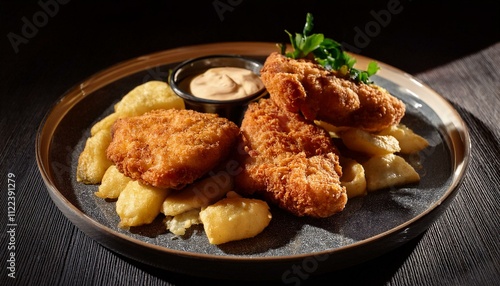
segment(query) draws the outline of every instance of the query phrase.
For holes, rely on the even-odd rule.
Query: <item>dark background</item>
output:
[[[364,32],[367,26],[371,27],[374,36],[368,37],[361,48],[351,49],[356,52],[389,64],[413,74],[423,71],[476,51],[500,40],[499,1],[421,1],[415,0],[337,1],[266,1],[236,0],[182,1],[96,1],[60,0],[61,4],[54,0],[42,2],[58,3],[58,10],[31,38],[23,37],[29,42],[19,44],[17,54],[7,36],[11,32],[22,37],[23,17],[34,23],[33,18],[42,8],[38,1],[2,1],[0,5],[1,17],[1,46],[2,78],[12,79],[7,85],[14,86],[36,80],[48,64],[62,69],[53,71],[47,78],[54,80],[65,74],[69,85],[113,64],[138,56],[175,47],[205,43],[232,41],[258,41],[279,42],[288,41],[285,29],[291,32],[301,32],[307,11],[315,16],[315,32],[322,32],[327,36],[356,48],[357,28]],[[375,18],[372,14],[388,9],[388,5],[397,5],[399,13],[391,15],[385,26],[377,30],[372,25]],[[43,17],[38,17],[38,24],[44,24]]]
[[[289,38],[284,31],[302,32],[307,12],[311,12],[315,18],[315,32],[323,32],[326,36],[348,45],[352,51],[384,62],[412,74],[416,74],[477,51],[500,40],[500,2],[495,0],[489,1],[427,1],[405,0],[347,1],[258,1],[244,0],[168,1],[164,0],[124,1],[43,0],[35,1],[4,1],[0,2],[0,95],[3,100],[1,111],[23,108],[32,101],[43,100],[55,100],[69,88],[91,75],[116,63],[150,53],[172,48],[205,43],[236,41],[286,42]],[[373,14],[388,10],[388,6],[397,8],[398,14],[391,14],[384,25],[374,26],[376,20]],[[45,93],[42,100],[35,94],[27,94],[18,87],[40,83],[37,91]],[[373,31],[360,46],[360,31]],[[36,27],[34,31],[27,28],[27,22]]]
[[[88,1],[78,0],[66,1],[46,0],[42,1],[0,1],[0,111],[2,124],[0,148],[0,167],[3,178],[7,170],[24,177],[21,183],[28,184],[32,181],[40,181],[34,161],[34,143],[36,131],[50,104],[62,96],[66,90],[95,73],[119,62],[158,51],[190,45],[234,41],[284,42],[289,40],[284,30],[301,33],[307,11],[314,15],[315,31],[355,48],[354,52],[376,59],[415,75],[476,52],[500,40],[500,1],[420,1],[416,0],[338,1],[254,1],[247,0],[171,1]],[[380,258],[329,276],[339,275],[337,282],[357,282],[367,284],[382,284],[391,279],[419,243],[419,238]],[[29,205],[23,204],[23,198],[34,194],[18,193],[19,218],[34,219],[31,226],[22,225],[33,233],[18,238],[21,249],[27,249],[30,244],[37,243],[41,249],[33,258],[44,262],[61,259],[80,262],[79,258],[66,257],[55,243],[47,235],[47,225],[37,226],[36,215]],[[165,280],[177,284],[199,283],[205,281],[155,269],[110,253],[110,262],[129,266],[132,273],[149,272],[152,282]],[[375,14],[382,15],[390,3],[397,4],[399,12],[390,16],[379,30],[372,30],[361,46],[358,31],[366,31],[367,27],[374,28]],[[41,184],[38,199],[46,202],[51,221],[67,229],[72,226],[55,207]],[[73,234],[77,241],[106,253],[100,246],[85,239],[76,229]],[[40,3],[52,3],[51,14],[45,18],[40,14],[44,9]],[[24,141],[8,146],[19,133],[25,133]],[[9,37],[24,37],[23,43],[13,45]],[[25,26],[36,21],[41,25],[30,31]],[[15,162],[21,160],[31,163],[11,169]],[[104,271],[99,269],[89,269],[90,263],[78,271]],[[328,279],[308,279],[312,283],[330,281]],[[18,117],[18,113],[33,115],[30,117]],[[86,249],[85,253],[92,253],[95,249]],[[21,120],[23,124],[9,124]],[[11,126],[24,126],[15,129]],[[39,276],[45,273],[32,273]],[[19,191],[26,188],[21,185]]]

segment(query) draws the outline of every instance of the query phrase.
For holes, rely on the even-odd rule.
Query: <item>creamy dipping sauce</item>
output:
[[[242,98],[253,94],[264,87],[263,83],[257,75],[251,71],[243,68],[229,67],[218,67],[209,69],[203,73],[194,77],[189,83],[189,87],[190,93],[197,97],[215,100],[232,100]]]

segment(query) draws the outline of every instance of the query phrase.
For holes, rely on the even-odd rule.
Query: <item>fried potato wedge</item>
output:
[[[170,86],[166,82],[158,81],[150,81],[134,88],[128,93],[114,106],[115,112],[122,116],[134,116],[143,114],[156,109],[170,109],[174,108],[179,109],[185,109],[184,101],[174,93]]]
[[[387,135],[392,136],[398,140],[400,148],[401,148],[400,152],[406,154],[416,153],[429,146],[429,142],[424,138],[417,134],[413,132],[413,130],[402,124],[394,125],[383,130],[378,135]]]
[[[184,109],[185,107],[183,100],[175,94],[167,83],[159,81],[150,81],[136,87],[124,96],[114,107],[114,112],[110,114],[92,126],[91,131],[91,136],[102,130],[110,130],[114,122],[119,118],[140,115],[155,109],[169,109],[173,108],[180,109]]]
[[[412,166],[401,157],[394,154],[388,154],[386,155],[372,157],[367,161],[363,165],[365,172],[367,187],[367,192],[393,187],[419,182],[420,178],[419,175]]]
[[[346,187],[346,192],[349,199],[355,197],[359,196],[363,196],[367,194],[365,173],[364,168],[361,164],[354,160],[349,158],[341,158],[340,163],[342,167],[342,176],[340,179],[342,186]]]
[[[231,241],[239,240],[253,237],[262,232],[268,225],[272,217],[267,203],[261,200],[239,197],[229,197],[221,200],[214,204],[207,207],[200,212],[200,218],[203,224],[205,232],[210,243],[216,245],[225,243]]]
[[[192,209],[192,210],[173,216],[167,216],[164,221],[168,230],[174,234],[181,236],[185,234],[187,229],[194,225],[202,223],[199,216],[200,209]]]
[[[91,127],[91,136],[95,135],[96,133],[102,130],[106,130],[110,133],[111,127],[115,121],[121,117],[120,114],[116,113],[111,113],[111,114],[102,119]]]
[[[96,184],[100,183],[105,172],[113,164],[107,159],[106,150],[111,141],[111,132],[104,130],[102,130],[87,139],[84,149],[79,157],[77,168],[77,181],[87,184]]]
[[[131,181],[120,194],[116,203],[116,211],[120,218],[119,228],[128,228],[132,226],[138,226],[151,223],[160,213],[161,207],[163,202],[169,193],[170,190],[166,189],[161,189],[141,184],[137,181]]]
[[[357,128],[353,128],[348,130],[342,131],[340,134],[342,141],[348,149],[355,151],[362,152],[369,155],[383,155],[398,152],[400,151],[399,143],[397,139],[392,136],[388,135],[378,135],[367,132]]]
[[[351,127],[341,127],[335,126],[331,124],[324,121],[318,120],[314,120],[314,123],[319,126],[326,130],[332,138],[340,138],[339,134],[344,131],[351,129]]]
[[[220,172],[187,186],[183,189],[171,193],[164,201],[162,205],[162,213],[168,216],[173,216],[195,209],[200,209],[216,202],[224,197],[233,187],[233,179],[225,172]]]
[[[98,192],[94,192],[96,196],[104,199],[116,199],[123,190],[132,179],[128,177],[123,174],[117,169],[115,165],[111,165],[106,171],[103,176],[101,184],[98,188]]]

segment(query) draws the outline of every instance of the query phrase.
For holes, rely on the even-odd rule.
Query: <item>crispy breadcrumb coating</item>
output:
[[[337,77],[336,72],[327,70],[310,60],[304,59],[292,59],[277,53],[272,53],[267,58],[261,72],[261,78],[269,93],[272,100],[279,106],[289,111],[302,113],[306,119],[311,120],[320,119],[336,126],[346,126],[359,128],[368,131],[379,131],[399,122],[405,113],[405,107],[404,103],[379,86],[372,84],[359,83],[348,79]]]
[[[241,125],[241,138],[245,151],[239,158],[243,170],[235,179],[236,191],[244,195],[259,195],[298,216],[327,217],[335,213],[342,211],[347,201],[345,188],[340,185],[340,177],[342,173],[336,149],[326,131],[307,121],[299,114],[289,112],[280,108],[270,99],[262,99],[257,103],[253,103],[248,107]]]
[[[140,116],[118,119],[112,127],[112,141],[107,150],[107,156],[123,174],[145,184],[160,188],[172,188],[179,189],[199,178],[217,165],[228,155],[239,133],[239,128],[232,122],[225,118],[219,117],[215,114],[201,113],[190,110],[167,109],[169,110],[155,110]]]

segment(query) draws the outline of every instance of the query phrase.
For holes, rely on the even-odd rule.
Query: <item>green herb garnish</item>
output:
[[[343,49],[341,44],[334,40],[329,38],[325,38],[323,34],[319,33],[315,34],[311,34],[313,27],[313,15],[307,12],[306,21],[302,34],[295,33],[295,36],[285,30],[289,37],[293,51],[289,52],[285,52],[285,45],[281,45],[281,53],[288,57],[296,59],[301,58],[308,58],[313,57],[316,62],[328,70],[334,70],[338,72],[341,77],[348,77],[354,81],[366,83],[372,83],[369,77],[375,74],[380,68],[376,62],[370,62],[366,71],[360,70],[353,67],[357,60],[348,55]]]

